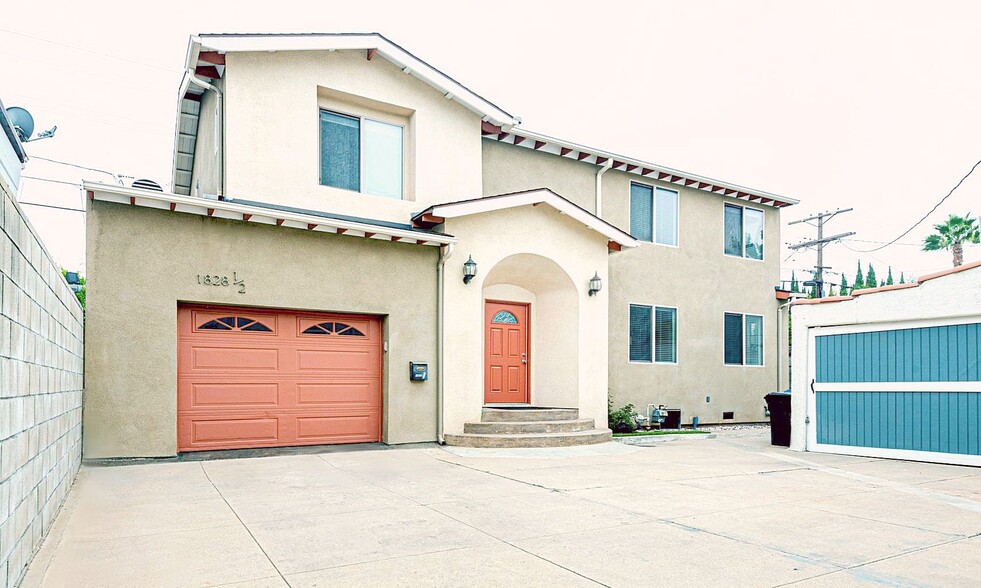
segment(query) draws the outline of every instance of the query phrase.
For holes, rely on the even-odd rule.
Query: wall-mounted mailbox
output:
[[[410,381],[424,381],[428,380],[428,364],[419,362],[410,362]]]

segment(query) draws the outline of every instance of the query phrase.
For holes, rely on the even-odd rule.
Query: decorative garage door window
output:
[[[514,314],[508,311],[498,311],[494,316],[491,323],[508,324],[518,324],[518,320]]]
[[[338,322],[326,322],[313,325],[304,330],[302,334],[323,335],[333,335],[365,337],[364,333],[353,327],[344,323]]]
[[[199,330],[238,331],[261,332],[272,332],[272,329],[254,319],[247,317],[237,316],[239,317],[224,317],[210,320],[199,326]]]

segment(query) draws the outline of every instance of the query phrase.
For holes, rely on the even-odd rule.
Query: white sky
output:
[[[975,2],[837,1],[689,0],[633,2],[404,2],[168,2],[164,10],[149,3],[56,1],[6,5],[0,27],[1,96],[6,106],[28,107],[41,131],[57,123],[57,137],[29,144],[25,175],[77,182],[83,177],[106,180],[108,176],[44,162],[43,157],[169,183],[177,91],[189,34],[203,32],[378,31],[523,120],[529,129],[699,174],[797,198],[802,204],[783,210],[783,223],[836,207],[855,207],[827,224],[826,235],[856,230],[855,240],[826,247],[826,264],[854,279],[856,260],[871,261],[882,279],[888,266],[914,276],[951,267],[949,252],[921,253],[918,244],[948,213],[981,213],[981,171],[971,178],[921,226],[891,247],[869,254],[855,253],[896,237],[929,210],[981,156],[981,82],[976,56],[981,55],[981,5]],[[84,267],[83,214],[25,206],[50,251],[66,268]],[[24,179],[21,200],[73,207],[82,206],[78,189],[72,186]],[[813,250],[794,255],[781,251],[785,279],[795,268],[799,279],[815,261]],[[783,226],[782,242],[797,242],[814,236],[808,225]],[[981,246],[966,247],[965,261],[981,260]]]

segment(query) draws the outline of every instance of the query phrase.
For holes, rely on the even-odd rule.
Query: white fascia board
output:
[[[282,225],[297,228],[305,228],[310,224],[322,227],[351,231],[353,236],[363,236],[369,233],[376,236],[393,237],[436,245],[457,243],[457,239],[451,236],[418,232],[370,224],[237,204],[232,201],[215,200],[167,193],[85,181],[82,189],[93,193],[94,199],[127,204],[132,202],[138,206],[169,210],[171,204],[176,205],[176,211],[207,215],[209,208],[215,212],[208,216],[243,221],[243,215],[249,215],[251,222],[259,222],[263,220],[283,220]]]
[[[655,171],[685,178],[691,180],[704,183],[777,201],[792,204],[798,204],[799,200],[703,176],[686,172],[602,150],[561,139],[538,133],[520,127],[509,130],[510,133],[517,134],[527,139],[540,141],[571,149],[576,152],[586,152],[596,156],[609,158],[642,168],[647,168]],[[528,147],[531,143],[526,144],[522,143],[521,147]],[[655,178],[646,178],[650,180],[655,180]]]
[[[199,41],[198,50],[202,46],[222,53],[252,51],[314,51],[337,50],[365,50],[374,49],[392,63],[410,75],[426,83],[443,94],[496,125],[510,129],[520,121],[431,66],[379,35],[375,34],[340,34],[332,35],[201,35],[191,38]]]
[[[640,244],[635,238],[553,193],[547,190],[537,190],[529,192],[497,197],[491,197],[472,201],[433,207],[432,214],[437,217],[452,218],[536,204],[546,204],[611,240],[625,247],[635,247]]]

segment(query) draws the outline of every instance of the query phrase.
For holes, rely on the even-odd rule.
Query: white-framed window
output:
[[[764,214],[762,210],[725,203],[724,208],[724,254],[759,260],[763,260],[764,226]]]
[[[404,191],[404,127],[368,118],[347,115],[327,110],[320,110],[320,181],[322,185],[387,197],[401,199]]]
[[[763,316],[757,315],[726,312],[724,316],[724,365],[763,366]]]
[[[677,363],[677,309],[673,307],[652,306],[631,304],[629,308],[629,361],[643,363],[666,363],[673,364]]]
[[[632,182],[630,186],[630,218],[631,234],[638,239],[663,245],[678,246],[678,206],[679,198],[678,191]]]

